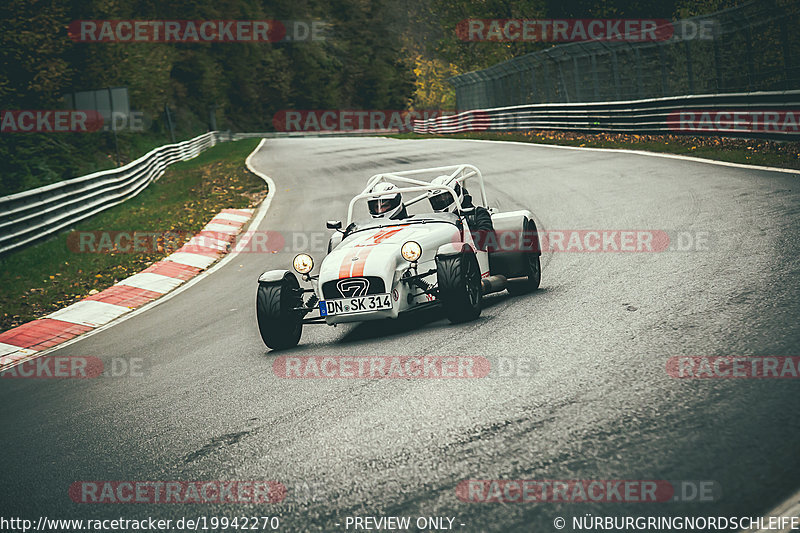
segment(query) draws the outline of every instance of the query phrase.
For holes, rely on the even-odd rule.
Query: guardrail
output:
[[[159,147],[136,160],[120,168],[98,172],[14,194],[0,198],[0,255],[21,248],[38,240],[69,228],[78,222],[103,211],[137,195],[163,174],[167,167],[173,163],[190,159],[219,142],[256,138],[361,135],[398,132],[379,130],[364,130],[356,132],[295,132],[291,133],[273,132],[255,133],[209,132],[187,141]]]
[[[78,222],[135,196],[164,173],[167,167],[173,163],[190,159],[222,140],[229,140],[231,135],[218,132],[209,132],[187,141],[158,147],[136,160],[116,169],[102,171],[14,194],[0,198],[0,255],[68,228]]]
[[[443,116],[414,122],[414,133],[440,134],[485,131],[565,130],[592,133],[608,132],[642,134],[679,134],[727,136],[784,140],[800,140],[800,125],[796,122],[800,113],[800,90],[710,95],[697,95],[608,102],[536,104],[464,111],[455,115]],[[765,129],[764,120],[770,121],[770,126]],[[690,121],[688,115],[681,112],[694,114]],[[708,111],[707,118],[702,111]],[[789,111],[795,112],[787,117]]]

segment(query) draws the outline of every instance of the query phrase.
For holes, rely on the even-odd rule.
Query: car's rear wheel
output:
[[[482,301],[481,278],[478,263],[475,254],[466,244],[461,253],[453,255],[436,258],[438,287],[438,297],[441,301],[446,316],[453,323],[465,322],[477,318],[481,312]]]
[[[526,219],[524,232],[525,230],[526,240],[529,244],[527,248],[521,251],[524,255],[526,274],[524,277],[509,280],[506,287],[508,292],[513,295],[521,295],[536,290],[540,286],[541,276],[540,247],[535,223],[531,220]]]
[[[287,272],[281,280],[276,282],[260,283],[258,288],[256,306],[258,326],[262,340],[268,347],[276,350],[289,348],[297,345],[302,334],[302,312],[293,309],[302,306],[302,292],[295,274]]]

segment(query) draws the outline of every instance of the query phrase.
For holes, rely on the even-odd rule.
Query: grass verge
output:
[[[478,132],[444,135],[424,135],[409,133],[395,135],[391,137],[411,139],[422,138],[454,138],[528,142],[532,143],[603,148],[631,149],[678,154],[729,162],[794,169],[800,169],[800,143],[718,137],[698,137],[671,135],[641,135],[608,133],[592,134],[558,131],[542,131],[524,132]]]
[[[245,169],[245,158],[258,146],[259,138],[219,144],[191,160],[172,165],[161,178],[135,197],[76,225],[73,229],[21,250],[0,258],[0,284],[3,288],[0,298],[0,332],[55,311],[98,291],[102,290],[162,259],[183,242],[170,243],[148,253],[78,253],[67,247],[67,239],[71,231],[124,231],[196,233],[221,209],[255,207],[267,194],[265,182]]]

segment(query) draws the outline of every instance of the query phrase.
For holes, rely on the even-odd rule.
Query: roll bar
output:
[[[350,201],[348,208],[347,225],[352,223],[353,208],[356,202],[360,200],[385,196],[385,191],[373,192],[374,186],[381,182],[394,182],[410,184],[408,187],[399,187],[394,191],[399,194],[425,191],[425,193],[403,203],[406,205],[412,205],[430,196],[430,192],[437,190],[445,190],[451,194],[459,210],[463,207],[453,186],[454,183],[461,183],[470,178],[477,177],[479,185],[482,206],[488,207],[483,179],[479,170],[473,165],[464,164],[377,174],[368,179],[367,184],[364,190]],[[445,172],[451,179],[451,183],[447,185],[434,185],[427,181],[408,177],[423,174],[433,174],[441,175]]]

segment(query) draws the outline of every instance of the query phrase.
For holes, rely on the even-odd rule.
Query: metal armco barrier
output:
[[[158,147],[140,158],[120,168],[103,171],[6,196],[0,198],[0,255],[23,247],[40,239],[70,228],[75,224],[137,195],[165,172],[167,167],[173,163],[190,159],[220,142],[256,138],[267,138],[366,135],[397,133],[397,130],[364,130],[351,132],[340,132],[334,131],[279,133],[272,132],[254,133],[210,132],[187,141]]]
[[[137,195],[151,183],[163,174],[167,167],[173,163],[190,159],[219,142],[229,139],[229,135],[218,132],[209,132],[193,139],[156,148],[140,158],[120,168],[98,172],[0,198],[0,254],[14,250],[40,239],[71,227],[76,223]]]
[[[800,114],[800,90],[710,95],[697,95],[610,102],[537,104],[464,111],[458,114],[414,122],[414,132],[424,134],[444,134],[468,132],[493,131],[565,130],[592,133],[610,132],[640,134],[676,134],[730,136],[745,138],[760,138],[780,140],[800,140],[800,125],[796,120]]]

